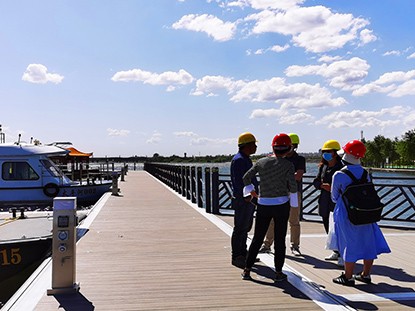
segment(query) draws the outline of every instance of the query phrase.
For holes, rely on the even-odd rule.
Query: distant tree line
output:
[[[366,154],[363,160],[363,165],[371,167],[410,167],[414,167],[415,163],[415,128],[403,134],[401,139],[396,137],[393,139],[387,138],[381,135],[376,136],[373,140],[363,140],[367,148]],[[103,162],[107,161],[112,162],[126,162],[130,163],[134,162],[138,163],[147,162],[176,163],[219,163],[230,162],[234,154],[222,155],[190,156],[185,155],[183,156],[174,155],[168,156],[163,156],[155,152],[152,157],[142,156],[93,158],[92,161]],[[317,162],[321,160],[321,152],[315,152],[313,153],[299,153],[306,158],[308,162]],[[251,157],[254,161],[266,155],[267,154],[258,154]]]
[[[155,152],[152,157],[143,156],[121,157],[93,157],[90,162],[95,162],[104,163],[102,162],[131,163],[155,162],[162,163],[223,163],[230,162],[235,154],[221,155],[192,156],[181,156],[175,155],[167,156],[163,156]],[[305,156],[307,160],[312,162],[319,161],[321,157],[320,153],[316,152],[317,153],[301,153],[301,155]],[[265,154],[260,154],[251,156],[254,161],[267,155]]]
[[[401,166],[408,167],[413,167],[415,162],[415,128],[403,134],[401,139],[397,138],[391,139],[385,137],[381,135],[376,136],[373,140],[364,140],[367,150],[364,160],[364,166],[379,167]]]

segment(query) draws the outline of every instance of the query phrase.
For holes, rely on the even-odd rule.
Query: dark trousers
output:
[[[327,235],[329,231],[329,219],[328,215],[327,217],[323,217],[322,215],[322,219],[324,227],[324,228]]]
[[[265,236],[271,220],[272,218],[274,221],[274,260],[275,270],[278,272],[282,271],[285,259],[286,247],[286,239],[287,227],[290,211],[290,204],[289,202],[279,205],[266,206],[258,204],[255,225],[255,230],[253,239],[251,244],[249,250],[246,262],[246,267],[251,269],[254,263]]]
[[[253,224],[253,218],[255,207],[252,203],[248,202],[247,203],[243,197],[232,198],[232,206],[235,212],[234,217],[234,226],[232,235],[231,240],[232,254],[232,258],[235,258],[239,256],[246,256],[247,251],[247,247],[246,243],[247,241],[248,233],[251,229]]]

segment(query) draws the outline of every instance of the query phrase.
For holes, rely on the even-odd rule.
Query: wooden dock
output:
[[[376,262],[372,272],[372,285],[357,282],[355,287],[346,287],[332,283],[332,278],[336,277],[343,271],[334,263],[323,260],[330,252],[324,249],[325,235],[322,223],[302,222],[301,249],[304,255],[300,257],[291,256],[288,251],[284,270],[288,275],[288,281],[274,284],[272,280],[273,274],[273,260],[271,254],[260,254],[261,261],[252,273],[253,281],[243,281],[240,276],[241,270],[230,264],[230,236],[233,220],[231,216],[216,216],[207,214],[172,191],[144,171],[130,171],[125,182],[120,182],[121,196],[109,196],[89,227],[89,231],[77,244],[77,272],[76,281],[80,283],[80,291],[75,294],[47,296],[46,291],[50,286],[50,262],[46,262],[41,273],[31,281],[31,286],[6,310],[17,310],[30,302],[34,307],[25,307],[25,310],[198,310],[393,310],[413,309],[415,305],[415,266],[413,262],[415,231],[382,229],[392,250],[392,254],[382,254]]]

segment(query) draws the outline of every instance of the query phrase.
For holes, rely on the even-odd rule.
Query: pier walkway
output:
[[[24,310],[209,310],[392,310],[414,309],[415,305],[415,266],[413,260],[415,252],[415,232],[395,229],[382,229],[392,250],[392,254],[383,254],[375,263],[372,276],[373,284],[369,285],[357,282],[355,287],[346,287],[332,283],[332,278],[337,277],[341,271],[334,263],[323,260],[330,252],[324,249],[325,237],[322,223],[302,222],[301,257],[291,256],[288,251],[284,270],[288,275],[288,281],[273,284],[273,260],[271,254],[260,254],[261,261],[252,273],[253,281],[243,281],[240,276],[241,270],[230,264],[230,238],[233,217],[207,214],[169,189],[144,171],[130,171],[125,182],[120,182],[121,196],[109,196],[90,225],[89,231],[77,244],[77,280],[80,284],[80,292],[75,294],[47,296],[46,291],[50,286],[50,263],[45,263],[45,267],[33,284],[9,310],[19,310],[19,306],[29,302],[34,303],[33,308],[26,306]]]

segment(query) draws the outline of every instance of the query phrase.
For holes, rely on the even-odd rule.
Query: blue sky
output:
[[[311,0],[155,0],[35,1],[0,1],[0,97],[1,101],[0,122],[8,142],[15,142],[20,132],[24,141],[34,138],[45,144],[57,141],[71,141],[80,151],[93,152],[95,156],[170,155],[210,155],[235,153],[238,134],[251,131],[258,138],[258,153],[268,152],[274,135],[281,132],[299,134],[301,141],[299,151],[314,152],[328,139],[337,139],[341,144],[360,138],[362,130],[366,139],[372,139],[377,135],[393,138],[415,128],[415,48],[414,23],[415,0],[364,1],[360,0],[315,1]]]

